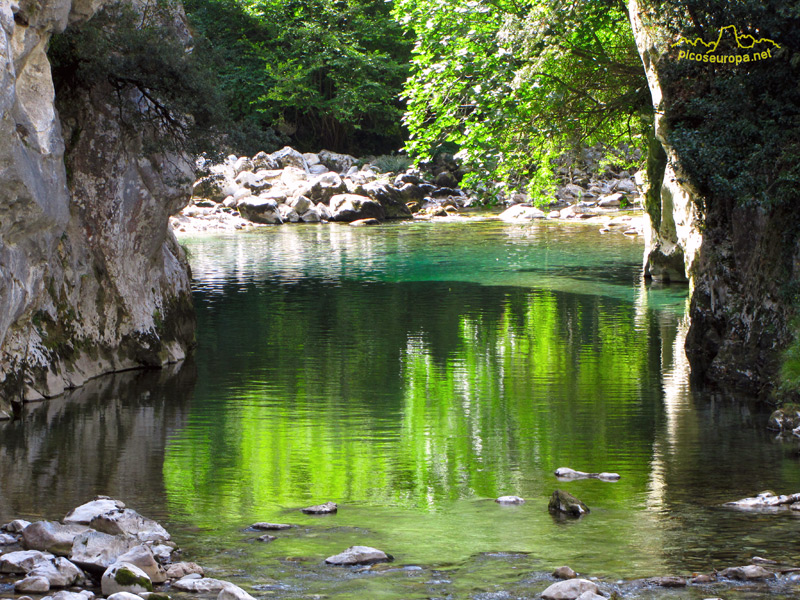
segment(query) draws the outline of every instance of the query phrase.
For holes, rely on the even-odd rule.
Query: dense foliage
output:
[[[215,76],[203,61],[201,52],[188,52],[187,41],[173,25],[176,7],[168,0],[159,0],[138,11],[125,4],[113,5],[102,10],[85,24],[68,29],[66,33],[52,37],[49,53],[57,99],[62,107],[70,103],[74,93],[101,87],[112,95],[108,99],[116,104],[121,124],[145,135],[144,139],[164,147],[177,147],[191,151],[199,150],[208,143],[208,137],[224,120],[225,111],[215,88]]]
[[[649,106],[649,94],[624,5],[610,0],[585,0],[577,3],[560,0],[398,0],[394,12],[416,35],[412,72],[404,91],[409,105],[405,121],[410,131],[409,152],[425,160],[447,144],[455,145],[469,173],[468,186],[497,180],[514,189],[530,182],[535,193],[551,180],[553,159],[584,144],[600,143],[610,148],[621,143],[640,143],[639,114]]]
[[[700,196],[718,203],[752,203],[765,205],[797,201],[800,180],[800,59],[800,5],[783,0],[724,2],[694,0],[690,2],[648,2],[647,19],[669,35],[663,42],[670,45],[670,54],[663,69],[665,100],[670,105],[669,140],[679,155],[686,175],[698,189]],[[674,42],[681,36],[714,40],[726,25],[735,25],[742,32],[752,32],[772,39],[783,47],[769,60],[732,66],[676,60],[679,49]]]
[[[262,132],[274,127],[292,145],[305,150],[327,149],[357,153],[398,150],[404,141],[400,121],[404,109],[397,96],[407,73],[410,44],[400,26],[390,16],[391,5],[383,0],[186,0],[185,5],[196,34],[203,35],[209,40],[223,95],[235,121],[247,132]],[[242,151],[251,152],[270,148],[246,147]]]

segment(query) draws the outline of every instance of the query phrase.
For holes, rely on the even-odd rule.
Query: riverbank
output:
[[[458,188],[461,175],[455,161],[443,160],[440,166],[428,172],[410,168],[402,172],[381,172],[379,164],[325,151],[302,154],[287,147],[272,154],[260,153],[252,157],[230,156],[221,164],[200,164],[205,174],[194,184],[192,202],[169,220],[175,233],[191,235],[226,232],[293,223],[348,223],[358,225],[376,224],[389,220],[446,220],[499,218],[504,221],[522,223],[538,220],[581,222],[598,227],[602,233],[620,230],[631,235],[642,235],[644,228],[642,215],[619,210],[640,206],[640,197],[635,178],[626,171],[590,174],[577,168],[570,169],[544,210],[534,206],[526,194],[518,194],[502,197],[497,209],[483,207],[477,198]]]

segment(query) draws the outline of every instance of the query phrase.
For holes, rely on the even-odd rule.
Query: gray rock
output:
[[[576,598],[576,600],[608,600],[606,597],[591,591],[586,591]]]
[[[366,565],[384,562],[389,562],[393,560],[391,556],[380,550],[375,548],[364,546],[351,546],[341,553],[327,558],[324,563],[338,566],[355,565]]]
[[[253,157],[252,162],[254,170],[255,169],[277,170],[281,167],[270,156],[270,155],[263,151],[258,153]]]
[[[306,223],[318,223],[322,221],[316,207],[310,207],[307,211],[300,215],[300,221]]]
[[[125,553],[117,557],[117,562],[121,562],[133,564],[145,572],[153,583],[164,583],[167,579],[167,575],[165,570],[156,560],[150,547],[143,544],[134,547]]]
[[[204,574],[204,569],[199,565],[193,562],[181,562],[170,565],[166,572],[168,579],[181,579],[189,575],[199,575],[201,578]]]
[[[7,534],[0,534],[0,546],[4,546],[16,544],[18,541],[17,537]]]
[[[736,501],[725,503],[725,506],[745,510],[755,510],[787,508],[795,503],[800,502],[800,493],[785,495],[776,495],[770,491],[766,491],[759,494],[755,497],[746,498]]]
[[[13,574],[27,573],[36,567],[37,564],[48,561],[56,557],[51,554],[33,550],[26,550],[7,553],[0,556],[0,573],[15,573]]]
[[[196,181],[193,186],[192,196],[196,198],[205,198],[218,203],[222,202],[227,194],[224,188],[225,178],[223,174],[211,174]]]
[[[551,513],[565,514],[571,516],[580,516],[590,512],[589,508],[581,501],[569,493],[562,490],[555,490],[552,495],[549,503],[548,508]]]
[[[141,596],[128,592],[118,592],[108,596],[107,600],[144,600]]]
[[[117,562],[108,567],[101,577],[101,588],[103,595],[108,596],[120,592],[129,592],[135,594],[146,592],[152,592],[152,582],[145,572],[131,563]]]
[[[70,554],[74,538],[78,535],[88,530],[87,526],[74,523],[63,524],[50,521],[39,521],[30,524],[21,533],[23,545],[26,549],[44,551],[57,555],[66,556]]]
[[[51,600],[92,600],[95,598],[95,594],[89,590],[85,590],[78,592],[73,592],[65,590],[57,592],[51,596]]]
[[[216,600],[254,600],[254,598],[240,587],[229,583],[219,593]]]
[[[318,175],[328,173],[329,169],[324,165],[320,164],[317,164],[309,167],[309,175]]]
[[[75,508],[67,514],[63,520],[64,523],[75,523],[87,525],[96,517],[112,511],[125,508],[125,504],[118,500],[105,496],[98,496],[94,500],[79,506]]]
[[[560,467],[554,473],[559,479],[568,480],[591,478],[598,479],[605,481],[616,481],[620,479],[620,475],[616,473],[610,473],[606,472],[600,473],[590,473],[574,470],[570,468]]]
[[[309,210],[313,205],[310,199],[302,195],[292,199],[289,204],[296,212],[298,214],[302,214]]]
[[[282,224],[283,222],[278,211],[278,204],[275,199],[252,196],[239,200],[236,206],[243,218],[257,223],[274,224]]]
[[[561,217],[561,212],[557,210],[552,210],[547,214],[548,219],[557,219]]]
[[[773,578],[774,574],[763,567],[758,565],[749,565],[745,566],[727,568],[720,572],[719,575],[726,578],[740,580],[760,580]]]
[[[542,592],[542,598],[546,600],[574,600],[586,592],[590,592],[594,594],[598,593],[597,585],[588,580],[582,579],[570,579],[552,584]]]
[[[563,187],[563,191],[576,199],[580,199],[583,195],[585,190],[581,186],[574,184],[569,184]]]
[[[308,181],[308,176],[307,172],[299,168],[293,167],[287,167],[282,171],[280,182],[289,189],[292,189]]]
[[[329,204],[331,214],[334,221],[347,222],[354,221],[359,219],[374,218],[382,221],[385,217],[385,212],[380,203],[368,197],[351,194],[339,194],[332,197]]]
[[[13,534],[15,533],[19,533],[29,525],[32,524],[28,521],[20,519],[16,519],[2,526],[3,530]]]
[[[172,583],[172,587],[181,591],[197,593],[204,593],[219,592],[227,586],[232,585],[228,582],[212,578],[199,578],[193,575],[188,575]]]
[[[310,186],[306,194],[310,200],[316,203],[321,202],[328,203],[333,196],[347,191],[347,185],[337,173],[327,172],[311,179],[308,185]]]
[[[323,504],[302,508],[301,511],[306,514],[330,514],[338,512],[338,505],[335,503],[330,501]]]
[[[177,547],[171,544],[175,544],[171,542],[168,544],[158,544],[148,545],[157,561],[159,561],[162,565],[171,562],[173,553]]]
[[[800,412],[795,409],[783,407],[773,411],[768,420],[767,428],[769,429],[783,432],[788,431],[792,431],[800,425]]]
[[[43,577],[48,580],[50,587],[68,587],[79,583],[84,580],[84,573],[75,565],[63,557],[59,557],[48,561],[43,561],[37,564],[28,574],[29,577]]]
[[[320,202],[315,207],[317,213],[322,221],[330,221],[332,216],[329,208],[327,205]]]
[[[278,212],[282,220],[285,224],[287,222],[296,223],[300,221],[300,217],[296,211],[290,206],[286,204],[279,204],[278,207]]]
[[[572,569],[568,566],[562,566],[555,569],[551,575],[557,578],[564,580],[573,579],[577,577],[577,573]]]
[[[619,207],[621,204],[621,200],[625,197],[620,193],[615,193],[603,196],[602,196],[598,202],[597,206],[604,208],[608,208]]]
[[[264,534],[264,535],[258,537],[257,539],[258,541],[266,543],[271,542],[277,539],[276,537],[268,534]]]
[[[449,171],[442,171],[434,177],[433,184],[439,187],[455,188],[458,184],[458,181],[453,173]]]
[[[141,543],[138,539],[128,536],[113,536],[105,533],[94,531],[90,531],[79,535],[75,539],[70,557],[71,561],[86,570],[97,573],[105,570],[116,561],[118,557]]]
[[[530,221],[536,219],[544,219],[546,216],[544,212],[534,207],[519,205],[513,205],[498,216],[501,220],[511,222]]]
[[[308,169],[308,165],[303,155],[296,150],[288,146],[287,146],[269,155],[271,159],[281,170],[290,167],[298,168],[306,173]]]
[[[345,173],[349,171],[356,161],[355,158],[349,155],[336,153],[326,150],[322,150],[318,155],[320,162],[332,171],[339,173]]]
[[[495,502],[505,504],[522,504],[526,502],[523,498],[516,496],[501,496],[496,499]]]
[[[366,218],[364,219],[360,219],[353,221],[349,223],[350,226],[359,227],[366,226],[379,225],[382,223],[378,219],[372,218]]]
[[[250,528],[263,531],[284,530],[290,529],[296,527],[296,525],[276,523],[262,522],[251,524]]]
[[[14,587],[16,592],[23,593],[35,593],[40,594],[48,592],[51,587],[47,578],[39,576],[35,576],[33,577],[27,577],[16,582]]]
[[[233,167],[233,172],[235,176],[244,171],[251,171],[254,169],[254,165],[252,161],[247,157],[240,157],[234,162]]]
[[[112,535],[126,535],[133,536],[144,542],[154,542],[158,543],[170,540],[170,534],[157,522],[141,515],[132,509],[125,508],[108,512],[91,520],[90,526],[98,531]]]
[[[670,588],[684,587],[688,584],[685,578],[673,576],[664,576],[651,578],[646,580],[649,584],[661,587]]]
[[[315,153],[303,153],[303,157],[305,160],[309,168],[320,164],[319,156]]]
[[[410,210],[406,204],[408,201],[402,192],[395,187],[389,184],[381,182],[373,181],[362,186],[363,194],[380,203],[385,213],[385,218],[396,219],[410,218],[412,216]]]

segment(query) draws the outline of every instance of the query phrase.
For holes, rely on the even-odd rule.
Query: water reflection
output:
[[[157,371],[130,371],[93,379],[80,388],[45,402],[26,405],[21,420],[0,423],[0,522],[19,517],[38,518],[60,518],[72,508],[99,494],[113,495],[149,514],[165,518],[165,492],[161,473],[167,439],[184,426],[195,374],[193,366],[173,365]]]

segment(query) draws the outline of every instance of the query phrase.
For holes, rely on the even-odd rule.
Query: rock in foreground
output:
[[[589,592],[596,595],[598,591],[597,585],[588,580],[582,579],[571,579],[564,581],[554,583],[542,592],[542,598],[545,600],[575,600],[584,593]]]
[[[563,514],[571,516],[581,516],[590,512],[589,508],[581,501],[569,493],[562,490],[555,490],[552,495],[548,506],[549,512],[557,514]]]
[[[325,561],[327,564],[344,566],[349,565],[366,565],[392,561],[393,557],[375,548],[363,546],[352,546],[341,553],[327,558]]]

